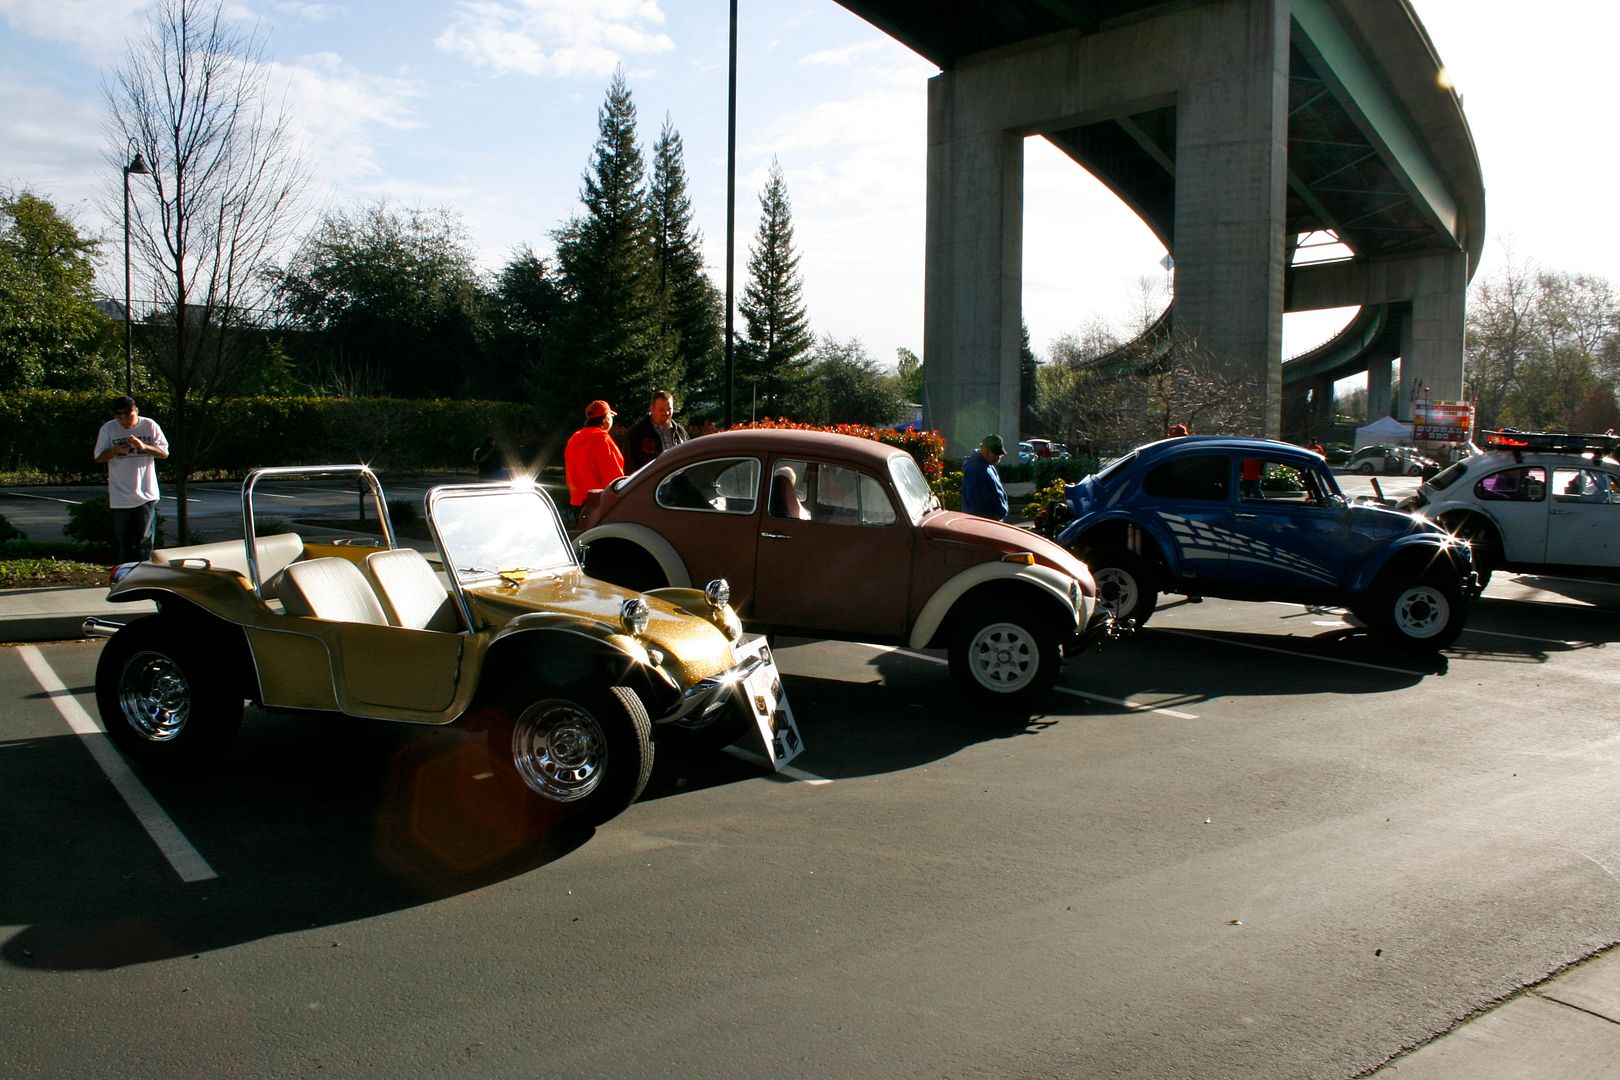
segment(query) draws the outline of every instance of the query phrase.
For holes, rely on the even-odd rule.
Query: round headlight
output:
[[[645,633],[649,625],[651,610],[644,598],[636,597],[624,601],[621,610],[621,624],[626,633],[637,636]]]
[[[724,607],[729,603],[731,592],[728,581],[722,578],[711,581],[705,588],[705,595],[710,605],[716,608]]]

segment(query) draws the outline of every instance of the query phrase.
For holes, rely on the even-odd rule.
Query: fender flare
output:
[[[582,548],[597,540],[616,539],[633,543],[642,548],[659,566],[671,586],[692,588],[692,581],[681,557],[666,539],[648,527],[633,523],[609,523],[595,527],[580,535],[576,540],[576,546]]]
[[[1362,594],[1373,588],[1388,569],[1394,564],[1423,558],[1422,552],[1427,551],[1429,564],[1442,560],[1455,569],[1458,565],[1452,549],[1457,542],[1433,533],[1415,533],[1396,538],[1382,549],[1383,557],[1375,562],[1371,560],[1365,561],[1358,567],[1348,587],[1353,594]]]
[[[1068,588],[1075,580],[1055,570],[1041,565],[1023,565],[997,561],[977,564],[962,571],[941,585],[924,606],[913,626],[908,642],[910,649],[922,649],[928,645],[962,597],[978,586],[997,580],[1016,581],[1032,586],[1049,595],[1063,608],[1078,628],[1081,619]]]
[[[1147,559],[1163,577],[1163,584],[1173,585],[1181,580],[1181,562],[1179,545],[1175,543],[1172,534],[1174,530],[1159,512],[1142,515],[1123,510],[1110,510],[1076,520],[1061,533],[1057,541],[1078,556],[1079,548],[1087,547],[1087,538],[1097,531],[1113,527],[1135,533],[1139,539],[1135,546],[1127,545],[1127,549]]]

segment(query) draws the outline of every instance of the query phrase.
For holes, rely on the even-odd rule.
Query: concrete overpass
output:
[[[961,449],[986,431],[1018,432],[1023,138],[1041,134],[1114,190],[1171,250],[1177,267],[1172,323],[1228,365],[1261,378],[1268,434],[1281,434],[1285,393],[1302,398],[1370,360],[1375,397],[1404,402],[1388,385],[1389,360],[1401,356],[1404,380],[1420,379],[1440,399],[1461,396],[1465,294],[1484,240],[1484,194],[1480,167],[1460,101],[1442,79],[1441,61],[1407,0],[838,0],[942,68],[929,87],[927,243],[924,352],[931,423]],[[1281,353],[1282,312],[1360,304],[1369,309],[1335,346],[1284,374]],[[1292,265],[1296,238],[1322,229],[1335,231],[1354,257],[1336,264]]]

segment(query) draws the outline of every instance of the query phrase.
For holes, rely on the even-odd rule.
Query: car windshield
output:
[[[919,523],[925,514],[939,505],[915,461],[909,454],[897,453],[889,459],[890,472],[907,514],[913,524]]]
[[[554,571],[574,568],[576,564],[573,550],[549,501],[537,490],[483,491],[449,492],[432,502],[433,523],[448,567],[453,567],[461,581],[510,571]]]

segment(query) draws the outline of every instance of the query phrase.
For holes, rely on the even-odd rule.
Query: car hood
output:
[[[1450,535],[1444,528],[1413,513],[1387,506],[1364,502],[1351,502],[1348,508],[1352,527],[1358,534],[1381,537],[1392,537],[1413,533],[1434,533]]]
[[[1095,592],[1089,569],[1071,553],[1059,545],[1032,531],[974,515],[950,511],[941,511],[929,515],[922,524],[922,532],[932,540],[966,544],[1003,554],[1031,551],[1038,563],[1080,580],[1087,595]]]
[[[536,574],[513,586],[494,581],[470,586],[464,590],[478,617],[499,627],[521,615],[539,612],[555,614],[596,623],[610,634],[623,634],[619,613],[625,600],[641,595],[651,609],[647,631],[636,639],[646,646],[656,647],[677,663],[691,682],[730,667],[732,653],[727,638],[714,624],[655,595],[645,595],[586,576],[581,570],[568,570],[554,574]]]

